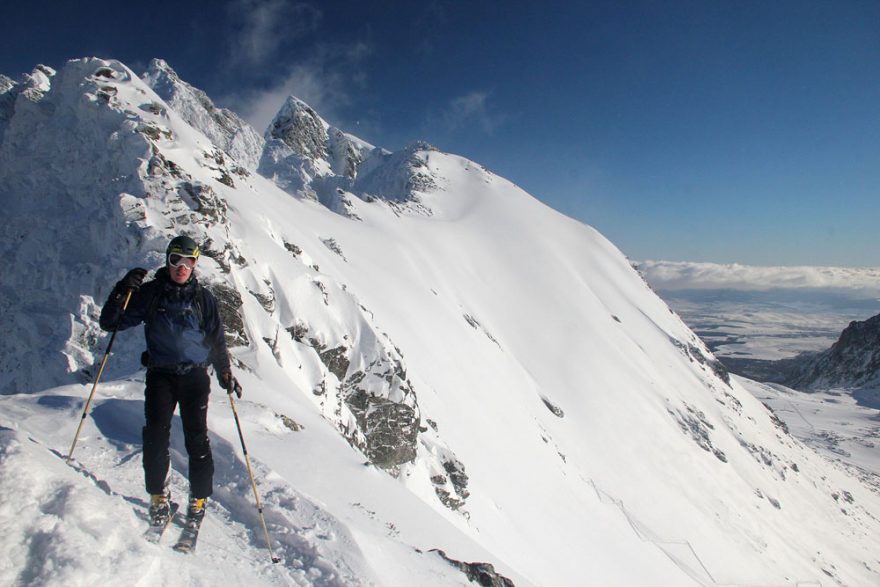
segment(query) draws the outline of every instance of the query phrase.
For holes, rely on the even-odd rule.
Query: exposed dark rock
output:
[[[349,351],[346,347],[341,345],[332,349],[322,350],[320,344],[312,338],[311,343],[318,352],[320,358],[330,372],[334,374],[340,382],[344,381],[347,374],[350,363],[348,356]]]
[[[230,187],[234,188],[235,186],[234,180],[232,178],[225,170],[221,170],[220,177],[216,179],[219,182]]]
[[[722,462],[727,463],[728,461],[725,453],[713,445],[710,436],[710,430],[714,430],[714,426],[707,420],[705,415],[702,411],[685,404],[686,411],[668,409],[669,413],[677,420],[683,432],[687,434],[703,449],[711,453]]]
[[[164,137],[169,140],[173,139],[173,133],[167,129],[162,129],[153,124],[146,123],[140,126],[139,131],[152,140],[157,141]]]
[[[394,401],[367,391],[370,387],[368,380],[375,386],[377,378],[390,388],[398,387],[405,397],[412,401],[415,397],[400,361],[378,359],[371,362],[368,373],[360,370],[348,376],[351,348],[341,345],[328,349],[315,338],[307,338],[309,330],[306,325],[298,323],[286,329],[295,340],[311,344],[326,367],[341,383],[338,392],[339,396],[354,417],[357,428],[342,430],[344,436],[354,446],[363,452],[372,464],[393,471],[400,465],[414,460],[417,453],[417,440],[420,429],[420,419],[416,409],[407,403]],[[323,397],[327,391],[326,379],[312,393]]]
[[[547,408],[556,416],[560,418],[564,418],[564,411],[549,400],[545,397],[541,398]]]
[[[96,93],[98,97],[102,99],[105,103],[110,103],[113,98],[115,97],[118,92],[118,88],[111,86],[101,86]]]
[[[469,480],[463,463],[450,453],[440,458],[445,474],[436,474],[431,477],[435,492],[442,503],[448,508],[455,511],[459,510],[465,503],[470,494],[467,488]]]
[[[371,396],[361,390],[357,390],[347,397],[345,401],[357,420],[358,426],[366,438],[366,445],[361,448],[372,464],[384,468],[391,468],[414,460],[416,456],[416,446],[419,429],[419,419],[414,409],[407,405],[393,402],[384,398]]]
[[[154,177],[163,175],[167,175],[179,179],[188,179],[177,164],[170,160],[165,158],[154,145],[152,155],[148,163],[147,171],[149,175]]]
[[[284,241],[284,245],[285,249],[292,253],[295,257],[299,257],[302,253],[302,249],[298,246]]]
[[[467,577],[469,581],[485,587],[515,587],[515,585],[511,580],[496,572],[494,566],[489,563],[473,563],[458,561],[448,557],[443,550],[433,549],[429,552],[435,552],[450,564],[463,572]]]
[[[853,321],[843,330],[838,340],[828,350],[801,361],[801,366],[783,382],[790,387],[805,390],[838,387],[852,388],[871,385],[880,382],[880,314],[864,321]]]
[[[775,412],[770,406],[765,403],[763,404],[770,414],[770,418],[774,425],[787,435],[791,435],[789,429],[786,423],[779,418]]]
[[[219,311],[225,325],[225,336],[227,345],[231,347],[240,345],[245,346],[249,344],[241,312],[243,303],[240,295],[237,290],[225,284],[213,284],[204,284],[216,296]]]
[[[305,338],[308,333],[308,328],[305,324],[297,323],[292,326],[287,328],[286,330],[296,342],[303,342]]]
[[[281,140],[298,154],[315,159],[327,159],[327,134],[319,116],[313,109],[301,101],[291,97],[272,122],[267,132],[267,137]]]
[[[322,237],[321,242],[330,250],[338,255],[345,261],[347,261],[343,252],[337,241],[333,238],[329,238],[323,239]]]
[[[861,404],[874,407],[879,403],[868,401],[859,393],[880,384],[880,314],[864,321],[852,321],[842,332],[839,338],[829,349],[819,352],[805,352],[793,357],[776,361],[752,359],[724,358],[724,362],[730,370],[751,379],[772,383],[778,383],[803,391],[834,388],[854,389],[853,395]]]
[[[228,205],[224,198],[219,197],[211,187],[198,181],[184,181],[179,185],[178,190],[181,196],[192,208],[200,213],[206,221],[216,224],[227,222]]]
[[[720,378],[724,383],[730,386],[730,377],[729,372],[722,362],[713,356],[706,354],[699,346],[692,344],[686,344],[676,339],[671,339],[674,345],[693,361],[706,366],[710,368],[714,374]]]
[[[269,286],[269,294],[263,294],[249,290],[249,292],[261,305],[267,313],[274,313],[276,301],[274,290]]]

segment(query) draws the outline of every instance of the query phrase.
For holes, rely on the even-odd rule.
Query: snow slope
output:
[[[153,584],[467,585],[467,576],[431,549],[458,561],[488,563],[515,585],[870,585],[880,582],[876,544],[880,499],[874,489],[787,434],[773,414],[722,368],[701,342],[649,288],[621,253],[596,231],[561,215],[473,162],[419,145],[393,155],[352,139],[364,155],[352,166],[311,161],[315,174],[290,169],[285,186],[231,164],[208,138],[120,62],[86,58],[0,86],[0,200],[7,211],[0,234],[4,281],[0,286],[0,390],[2,495],[3,550],[12,554],[0,567],[2,583],[85,584],[116,575]],[[222,302],[244,397],[238,404],[280,565],[268,564],[230,411],[221,392],[212,397],[209,419],[217,462],[217,488],[198,553],[190,559],[140,541],[144,505],[139,460],[142,337],[138,331],[120,333],[72,469],[62,463],[107,339],[96,327],[96,314],[114,282],[131,266],[159,267],[167,239],[185,230],[208,250],[197,271]],[[185,452],[176,436],[172,485],[177,496],[185,495]],[[313,194],[333,188],[331,201]]]

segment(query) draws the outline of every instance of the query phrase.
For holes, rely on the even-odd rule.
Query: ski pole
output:
[[[86,418],[98,384],[111,352],[112,346],[116,336],[120,323],[132,296],[134,289],[129,289],[122,306],[122,312],[114,328],[89,396],[84,408],[82,416],[66,461],[69,464],[72,458],[73,453]]]
[[[272,562],[276,563],[280,562],[280,558],[276,557],[273,552],[269,535],[263,512],[263,507],[261,503],[243,436],[242,431],[233,396],[234,392],[238,393],[240,398],[240,387],[234,379],[231,379],[227,391],[234,417],[243,452],[252,487],[267,546]],[[238,387],[237,391],[234,387]]]

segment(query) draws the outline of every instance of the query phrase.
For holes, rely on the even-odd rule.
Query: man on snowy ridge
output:
[[[99,325],[105,330],[125,330],[143,322],[147,348],[141,360],[147,368],[145,392],[145,425],[143,429],[143,461],[146,489],[150,496],[150,516],[152,525],[164,527],[172,514],[169,489],[167,483],[170,460],[169,447],[171,423],[175,408],[179,404],[189,462],[190,496],[187,515],[190,520],[200,522],[204,514],[207,499],[212,493],[214,467],[207,427],[207,408],[210,385],[207,367],[212,365],[222,388],[235,390],[240,395],[240,388],[232,375],[224,334],[224,328],[215,297],[195,279],[194,272],[200,253],[197,243],[187,236],[178,236],[169,243],[166,252],[166,265],[157,270],[154,280],[143,283],[147,269],[133,268],[115,286],[102,310]],[[124,301],[129,290],[133,292],[128,306],[123,310]]]

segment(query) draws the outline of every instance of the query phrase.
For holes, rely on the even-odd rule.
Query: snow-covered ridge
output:
[[[265,141],[260,134],[236,114],[226,109],[216,107],[206,94],[182,80],[166,62],[160,59],[153,59],[143,77],[144,81],[177,113],[184,118],[189,125],[205,134],[213,144],[219,147],[251,172],[257,168]]]
[[[873,584],[879,577],[874,538],[880,530],[880,499],[870,488],[787,435],[773,414],[724,372],[700,340],[661,302],[616,248],[596,231],[561,215],[474,163],[418,144],[395,155],[369,145],[352,177],[333,155],[331,130],[294,101],[291,112],[305,112],[318,141],[290,144],[277,137],[267,142],[260,169],[271,151],[272,174],[244,173],[207,136],[119,61],[87,59],[72,61],[44,81],[2,85],[14,99],[0,130],[0,201],[7,212],[0,237],[0,257],[12,267],[0,285],[0,358],[2,477],[9,496],[25,459],[37,464],[26,478],[38,503],[59,492],[71,497],[47,508],[47,516],[91,521],[85,537],[58,523],[49,535],[83,547],[115,522],[119,532],[99,551],[118,561],[117,576],[133,576],[153,556],[159,582],[210,584],[229,569],[229,580],[257,583],[331,585],[467,585],[466,575],[430,551],[437,548],[456,561],[488,563],[517,585],[683,585],[820,583]],[[115,281],[131,266],[158,267],[168,238],[180,232],[192,234],[207,250],[197,272],[221,300],[244,397],[240,406],[273,538],[286,561],[275,570],[259,560],[259,533],[254,533],[234,424],[220,392],[213,397],[208,417],[218,458],[218,491],[200,551],[210,564],[204,569],[136,543],[141,493],[137,458],[142,339],[137,331],[119,335],[78,455],[82,476],[60,465],[53,452],[66,449],[63,422],[75,420],[107,339],[95,326],[96,312]],[[29,529],[0,539],[16,561],[0,575],[11,582],[31,578],[60,583],[84,580],[90,548],[69,549],[68,559],[38,543],[39,512],[28,510]],[[173,486],[178,495],[186,490],[180,444],[174,446]],[[9,517],[15,503],[0,497],[0,512]]]

